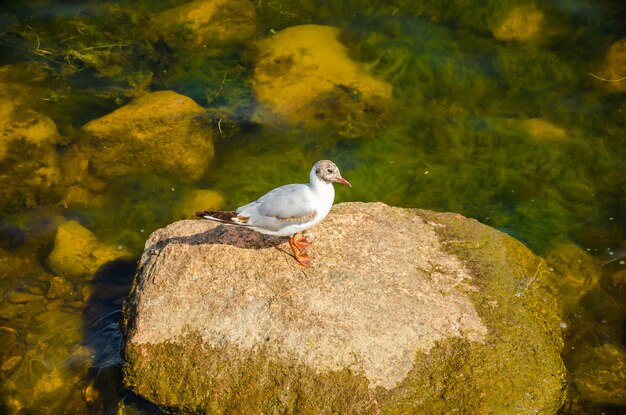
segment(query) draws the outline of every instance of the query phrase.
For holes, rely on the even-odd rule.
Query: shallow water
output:
[[[494,31],[512,10],[528,1],[469,2],[287,1],[255,1],[257,32],[242,48],[225,48],[211,55],[174,49],[145,35],[147,19],[181,1],[153,2],[9,2],[0,12],[0,65],[30,62],[2,82],[18,86],[23,106],[45,114],[55,122],[61,137],[53,150],[62,158],[78,145],[81,125],[116,109],[146,91],[175,90],[208,109],[204,127],[213,131],[216,155],[202,179],[194,182],[175,175],[138,172],[105,181],[91,190],[103,203],[72,203],[62,196],[19,197],[1,202],[0,315],[0,409],[6,413],[154,413],[158,410],[121,387],[119,309],[130,285],[135,267],[133,260],[115,260],[87,278],[65,277],[65,289],[58,297],[48,292],[53,274],[48,260],[57,227],[65,220],[77,220],[102,242],[139,256],[148,233],[181,217],[180,204],[194,189],[213,189],[222,193],[227,208],[235,208],[279,184],[304,181],[313,162],[324,157],[335,161],[354,188],[337,190],[337,201],[381,201],[392,205],[459,212],[515,236],[562,269],[577,269],[588,278],[563,301],[568,304],[564,355],[572,386],[563,413],[620,413],[626,409],[623,395],[626,363],[624,348],[624,282],[626,275],[626,105],[624,93],[608,92],[609,82],[598,79],[609,46],[626,36],[626,8],[617,2],[562,0],[535,7],[544,16],[538,34],[530,40],[495,40]],[[255,118],[256,103],[250,80],[256,59],[253,43],[291,26],[312,23],[341,27],[341,39],[353,60],[363,63],[371,75],[390,84],[394,93],[384,112],[356,120],[331,120],[323,129],[262,122]],[[0,162],[0,173],[5,174],[17,160]],[[568,242],[581,249],[564,251]]]

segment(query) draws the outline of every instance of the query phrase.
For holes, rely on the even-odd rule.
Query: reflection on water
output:
[[[566,341],[564,356],[572,386],[564,413],[620,413],[625,407],[626,361],[624,323],[624,282],[626,278],[626,115],[623,47],[625,7],[618,2],[563,0],[547,4],[522,1],[465,2],[285,1],[243,2],[236,20],[246,29],[212,33],[215,44],[195,45],[193,31],[162,35],[168,16],[152,17],[184,1],[10,2],[0,13],[0,212],[0,413],[154,413],[158,410],[122,388],[119,311],[133,278],[135,260],[97,261],[130,253],[137,259],[150,232],[201,208],[237,207],[281,183],[306,181],[308,168],[316,159],[333,158],[354,187],[339,198],[458,212],[518,237],[565,275],[560,290],[568,315],[563,330]],[[310,23],[339,27],[341,43],[320,52],[321,59],[334,58],[331,68],[359,68],[381,92],[390,86],[392,97],[370,97],[365,86],[351,87],[342,73],[340,84],[309,98],[316,83],[308,80],[296,95],[311,106],[297,112],[281,111],[287,122],[260,109],[258,83],[273,73],[299,80],[279,58],[262,64],[254,45],[288,27]],[[116,110],[146,92],[170,90],[195,100],[178,113],[164,104],[151,110],[124,132],[80,129],[88,122]],[[215,156],[209,165],[187,166],[191,134],[212,134]],[[163,153],[153,142],[124,153],[123,134],[139,139],[153,127],[160,138],[177,144]],[[263,91],[263,101],[280,102],[288,93],[270,86]],[[113,175],[105,166],[126,159],[128,171]],[[200,180],[192,180],[180,171],[192,171]],[[123,119],[106,128],[122,127]]]

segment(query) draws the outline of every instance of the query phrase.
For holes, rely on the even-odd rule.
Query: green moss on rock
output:
[[[249,413],[346,414],[372,413],[376,403],[368,389],[368,380],[361,374],[345,369],[320,374],[295,361],[278,361],[261,349],[248,352],[243,352],[233,347],[212,347],[205,344],[197,334],[189,334],[175,342],[166,342],[155,344],[134,345],[126,349],[125,360],[129,363],[124,367],[125,383],[142,396],[178,413]],[[177,367],[176,374],[171,371],[173,367]]]
[[[489,328],[489,333],[484,343],[470,343],[453,340],[440,343],[429,354],[418,357],[415,372],[408,377],[410,396],[419,397],[422,391],[436,389],[441,397],[452,394],[456,397],[452,402],[461,400],[477,410],[468,412],[501,413],[556,413],[565,398],[565,369],[560,354],[563,347],[563,341],[559,328],[561,310],[554,282],[558,275],[549,270],[544,260],[536,256],[522,244],[508,235],[498,232],[474,220],[468,220],[460,215],[440,214],[422,211],[426,217],[443,225],[437,229],[445,246],[471,268],[477,290],[469,294],[479,313]],[[430,366],[437,366],[447,377],[440,381],[435,377],[424,377],[424,370]],[[510,372],[510,377],[499,378],[501,382],[494,384],[492,373]],[[445,402],[435,399],[432,404],[443,409]],[[481,374],[474,373],[479,366]],[[416,409],[427,408],[421,405]],[[447,411],[455,408],[448,406]]]

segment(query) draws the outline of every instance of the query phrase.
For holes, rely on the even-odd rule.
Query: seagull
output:
[[[249,228],[263,234],[278,236],[290,236],[289,244],[297,262],[306,268],[313,258],[306,252],[310,242],[304,237],[295,238],[298,233],[312,227],[322,221],[328,214],[333,204],[335,193],[333,182],[341,183],[351,188],[351,184],[343,178],[337,166],[331,160],[320,160],[315,163],[310,172],[310,182],[306,184],[290,184],[281,186],[270,191],[255,201],[240,207],[235,211],[220,211],[208,210],[194,213],[198,217],[226,224]]]

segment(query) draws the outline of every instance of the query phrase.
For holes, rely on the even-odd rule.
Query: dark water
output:
[[[234,208],[283,183],[305,181],[312,162],[326,157],[335,161],[354,189],[338,193],[338,201],[382,201],[392,205],[458,212],[513,235],[563,269],[574,270],[587,278],[568,292],[564,358],[572,379],[564,413],[623,413],[626,409],[626,363],[624,321],[626,265],[626,92],[612,92],[600,69],[611,45],[626,37],[626,7],[619,2],[564,0],[535,5],[543,17],[539,32],[530,40],[495,40],[495,30],[512,9],[532,3],[525,1],[266,1],[254,2],[258,32],[248,44],[291,26],[312,23],[342,28],[340,38],[353,60],[364,63],[371,75],[390,84],[394,92],[384,114],[357,121],[357,129],[336,123],[321,129],[256,122],[253,115],[257,106],[250,82],[256,58],[253,46],[229,49],[210,56],[175,49],[146,35],[146,23],[157,13],[182,2],[178,1],[40,2],[4,2],[0,11],[0,65],[24,63],[4,83],[31,86],[19,93],[26,106],[53,119],[62,137],[54,148],[61,158],[75,147],[83,124],[114,110],[146,91],[172,90],[189,97],[207,109],[206,128],[214,130],[215,157],[203,178],[195,183],[173,175],[138,173],[107,180],[94,194],[104,198],[105,204],[63,204],[63,197],[20,198],[2,201],[0,226],[2,311],[0,315],[0,413],[154,413],[158,411],[121,387],[119,309],[132,280],[135,262],[121,260],[109,264],[89,278],[66,278],[72,288],[56,299],[47,295],[53,274],[47,261],[58,225],[65,220],[77,220],[105,243],[127,249],[138,257],[148,233],[181,217],[176,208],[194,189],[213,189],[222,193],[227,208]],[[2,160],[0,170],[10,171],[12,164]],[[626,60],[622,61],[622,76],[626,76]]]

